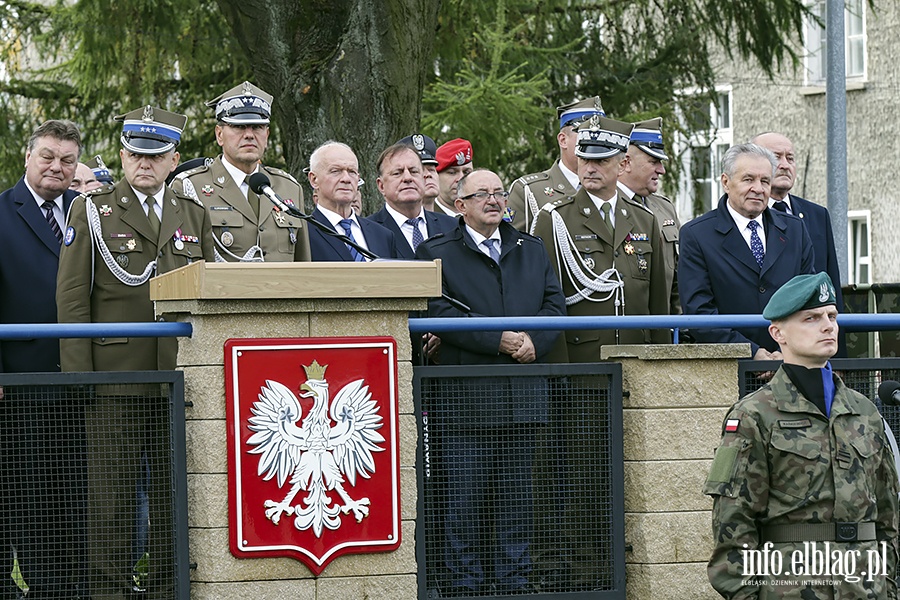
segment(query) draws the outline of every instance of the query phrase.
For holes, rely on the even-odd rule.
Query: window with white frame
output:
[[[710,101],[705,97],[697,96],[697,103],[693,106],[694,114],[688,116],[682,115],[683,123],[694,131],[686,138],[680,135],[676,142],[682,161],[678,192],[676,196],[679,217],[685,222],[714,208],[723,192],[720,181],[722,157],[733,142],[732,94],[731,87],[723,86],[716,89],[715,101]]]
[[[866,53],[865,0],[845,0],[845,28],[844,35],[846,71],[847,79],[861,80],[866,78]],[[826,77],[826,32],[824,27],[826,16],[826,0],[814,0],[808,5],[815,18],[808,17],[805,30],[805,47],[806,81],[808,85],[824,85]]]
[[[870,210],[862,211],[848,211],[848,252],[850,267],[849,278],[851,284],[871,284],[874,279],[872,270],[871,255],[870,222]]]

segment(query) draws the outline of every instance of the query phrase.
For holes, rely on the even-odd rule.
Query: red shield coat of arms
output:
[[[397,364],[395,339],[387,337],[352,338],[230,339],[225,344],[230,545],[232,553],[238,558],[291,556],[305,564],[318,576],[331,560],[342,554],[396,550],[400,543],[400,521]]]

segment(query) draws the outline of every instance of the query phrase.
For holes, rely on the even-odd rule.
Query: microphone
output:
[[[891,406],[895,406],[900,405],[900,383],[892,380],[886,380],[879,385],[878,392],[878,396],[884,405]]]
[[[270,201],[283,211],[290,214],[295,214],[296,209],[290,206],[281,199],[276,192],[272,189],[270,180],[267,175],[261,172],[257,172],[249,177],[248,184],[251,190],[257,194],[265,195]]]

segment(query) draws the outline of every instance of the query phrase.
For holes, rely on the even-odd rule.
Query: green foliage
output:
[[[434,73],[423,94],[422,129],[440,143],[456,136],[473,140],[476,164],[496,169],[507,179],[548,167],[557,154],[555,106],[599,94],[607,113],[624,121],[663,116],[666,137],[671,144],[679,115],[700,115],[690,105],[697,97],[681,94],[683,90],[698,90],[711,100],[715,76],[712,62],[721,48],[731,56],[754,60],[770,75],[783,63],[797,60],[785,41],[801,29],[805,12],[801,0],[503,0],[497,2],[442,0],[437,32],[412,28],[408,35],[435,36]],[[286,85],[284,100],[300,97],[287,86],[310,75],[299,62],[287,72],[273,76],[273,58],[253,45],[242,50],[221,9],[250,10],[240,0],[59,0],[55,3],[7,0],[0,5],[0,118],[8,124],[8,138],[22,141],[0,147],[0,185],[7,188],[21,175],[24,142],[30,129],[46,118],[72,118],[84,128],[87,154],[100,153],[116,170],[119,127],[111,118],[149,102],[190,116],[181,149],[183,158],[217,155],[211,113],[203,104],[230,86],[261,72]],[[273,31],[273,47],[289,52],[316,38],[317,32],[287,27]],[[274,131],[267,163],[291,163],[293,157],[281,157],[278,148],[297,153],[298,143],[283,143]],[[288,23],[285,11],[316,11],[317,4],[286,5],[274,2],[265,5]],[[354,114],[340,115],[332,132],[358,128]],[[341,10],[376,10],[371,3],[340,3]],[[284,129],[303,136],[305,123],[289,123]],[[361,148],[361,161],[375,159],[364,154],[378,150]],[[689,128],[708,128],[709,124],[699,122]]]
[[[217,6],[210,0],[133,0],[125,3],[108,0],[80,0],[74,3],[41,4],[22,2],[0,4],[0,49],[9,79],[0,82],[0,118],[8,117],[22,144],[0,150],[0,182],[7,188],[21,175],[24,144],[32,128],[47,118],[69,118],[79,124],[84,134],[86,156],[100,153],[113,170],[117,172],[120,125],[112,118],[147,103],[187,114],[189,119],[180,149],[183,159],[219,154],[213,133],[214,121],[204,102],[220,94],[225,88],[249,77],[250,69],[244,54],[238,50]]]
[[[786,40],[801,31],[805,10],[801,0],[743,0],[737,3],[708,0],[508,0],[498,5],[460,0],[443,1],[436,47],[438,51],[436,75],[425,92],[423,129],[441,141],[458,136],[473,140],[475,164],[500,170],[507,181],[522,174],[546,169],[558,155],[554,106],[598,94],[608,115],[629,122],[662,115],[666,137],[670,145],[683,113],[694,120],[689,129],[710,129],[708,121],[696,122],[698,113],[691,104],[712,101],[715,81],[713,64],[715,48],[723,47],[730,56],[754,59],[770,76],[782,62],[797,60]],[[476,93],[475,76],[499,66],[499,73],[512,72],[523,82],[549,82],[549,92],[511,88],[499,97]],[[678,179],[673,172],[666,179],[671,183]],[[493,128],[490,139],[481,131]],[[521,115],[517,122],[508,116],[513,113]],[[542,114],[543,122],[535,122],[536,113]],[[695,90],[696,94],[684,95],[683,90]]]

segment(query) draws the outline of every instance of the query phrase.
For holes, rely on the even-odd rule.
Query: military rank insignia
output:
[[[638,254],[638,268],[641,274],[646,274],[648,270],[648,263],[642,254]]]
[[[662,226],[664,227],[671,226],[675,226],[675,221],[672,219],[667,219],[663,221]]]

